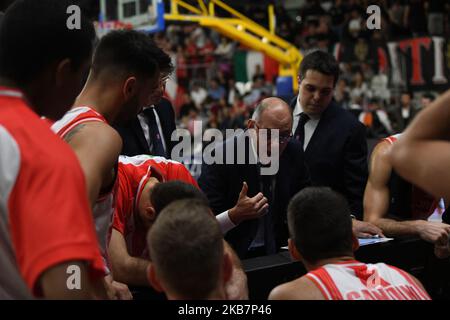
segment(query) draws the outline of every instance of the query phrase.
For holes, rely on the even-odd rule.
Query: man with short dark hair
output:
[[[93,210],[97,231],[100,246],[106,261],[106,244],[114,209],[114,202],[113,191],[117,186],[117,162],[122,146],[121,137],[111,125],[115,123],[129,120],[136,116],[159,87],[159,72],[158,65],[151,56],[153,44],[146,34],[131,30],[121,30],[112,32],[102,37],[95,51],[91,69],[86,85],[76,100],[73,108],[65,114],[63,118],[53,124],[52,129],[72,147],[78,157],[85,174],[89,197]],[[110,275],[106,278],[107,284],[112,282]],[[130,298],[129,293],[122,298]]]
[[[334,90],[339,74],[338,64],[332,55],[321,51],[314,51],[304,57],[301,63],[298,76],[299,88],[298,96],[290,103],[293,111],[293,124],[292,131],[294,138],[302,144],[306,164],[309,170],[312,185],[327,186],[340,193],[346,198],[349,203],[352,215],[361,220],[363,216],[363,196],[368,174],[367,163],[367,146],[364,125],[357,120],[353,115],[337,106],[332,99]],[[380,234],[381,230],[370,224],[355,220],[353,225],[358,236],[367,236],[367,234]]]
[[[321,51],[315,51],[304,57],[300,66],[298,78],[299,84],[299,94],[291,103],[294,120],[292,131],[295,139],[301,143],[305,152],[305,159],[310,171],[312,185],[319,185],[328,186],[344,195],[349,202],[353,214],[362,219],[362,201],[364,189],[367,178],[367,147],[365,139],[365,128],[348,112],[340,108],[332,101],[334,88],[339,76],[339,67],[333,56]]]
[[[85,76],[89,69],[95,35],[94,27],[82,14],[80,18],[81,26],[80,30],[68,30],[66,22],[69,16],[66,12],[72,1],[67,0],[18,0],[8,8],[1,22],[0,31],[0,232],[0,299],[30,299],[34,297],[53,299],[82,299],[106,297],[101,281],[104,275],[104,266],[99,251],[88,200],[83,172],[73,151],[51,132],[47,123],[41,120],[40,115],[55,121],[69,109],[82,87]],[[75,272],[79,277],[79,288],[71,290],[68,277]]]
[[[148,104],[144,105],[142,111],[129,122],[115,126],[123,140],[123,146],[121,154],[131,156],[146,154],[150,154],[156,156],[161,156],[171,159],[171,151],[175,144],[171,139],[172,132],[176,129],[174,109],[170,101],[163,97],[167,81],[174,69],[172,62],[171,57],[154,43],[151,49],[151,55],[158,65],[160,71],[159,84],[158,89],[154,91]]]
[[[218,299],[223,300],[227,298],[225,285],[231,277],[232,271],[232,264],[230,256],[225,252],[223,238],[218,223],[210,213],[208,206],[196,200],[181,200],[172,203],[163,210],[148,234],[148,245],[152,262],[149,269],[149,279],[153,287],[165,292],[168,299]]]
[[[289,204],[288,213],[288,222],[290,235],[289,244],[289,251],[294,259],[301,260],[309,273],[297,279],[274,288],[270,294],[269,299],[278,300],[285,300],[289,299],[298,300],[430,300],[429,296],[419,281],[409,274],[402,270],[382,263],[372,264],[366,264],[355,260],[353,253],[358,247],[358,241],[352,232],[352,222],[350,216],[350,211],[345,198],[326,187],[311,187],[303,190],[296,195]]]

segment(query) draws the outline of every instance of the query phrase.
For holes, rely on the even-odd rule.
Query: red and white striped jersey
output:
[[[64,262],[86,260],[91,270],[96,276],[103,276],[103,264],[96,239],[91,211],[86,194],[85,179],[77,158],[69,146],[54,135],[48,124],[38,117],[24,99],[22,93],[0,86],[0,299],[25,299],[42,295],[36,282],[43,271]]]
[[[326,300],[431,300],[427,292],[418,285],[408,273],[395,267],[387,265],[383,263],[373,264],[365,264],[354,260],[338,263],[325,265],[308,273],[306,277],[312,281],[318,288]]]
[[[58,135],[63,138],[73,129],[77,126],[83,123],[88,122],[100,122],[107,123],[106,119],[100,114],[91,108],[89,107],[77,107],[70,110],[59,120],[53,123],[52,130]]]
[[[101,251],[107,261],[107,244],[110,233],[114,211],[114,206],[115,202],[114,195],[114,191],[117,187],[117,178],[112,191],[100,196],[93,208],[93,213],[97,235]],[[63,138],[73,129],[82,123],[93,122],[101,122],[107,124],[106,119],[96,111],[89,107],[83,106],[85,107],[77,107],[70,110],[59,120],[54,123],[51,128],[58,135]]]
[[[183,164],[178,162],[161,157],[155,157],[147,155],[139,155],[134,157],[120,156],[118,174],[119,186],[116,192],[116,206],[114,216],[113,228],[120,232],[124,236],[129,254],[136,257],[148,258],[148,253],[146,249],[146,233],[148,231],[143,228],[139,228],[135,221],[135,215],[142,192],[149,179],[156,176],[161,182],[175,180],[180,180],[198,188],[197,183]]]

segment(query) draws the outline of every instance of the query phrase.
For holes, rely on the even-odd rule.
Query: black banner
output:
[[[412,90],[416,90],[420,91],[424,90],[441,91],[448,89],[450,77],[450,44],[442,37],[422,37],[418,38],[411,38],[393,42],[381,43],[368,43],[362,39],[350,44],[342,44],[339,49],[338,59],[343,62],[368,62],[374,66],[379,70],[388,72],[391,86],[404,87]]]

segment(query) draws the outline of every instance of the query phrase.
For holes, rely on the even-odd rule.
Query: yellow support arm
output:
[[[241,43],[250,48],[263,52],[280,63],[280,68],[279,72],[280,76],[292,76],[294,91],[298,90],[297,76],[296,78],[298,68],[303,57],[296,47],[255,22],[227,5],[220,0],[210,0],[208,10],[203,0],[197,0],[199,5],[200,9],[186,3],[182,0],[171,0],[171,10],[170,14],[165,14],[164,18],[167,20],[196,22],[205,27],[211,28],[228,37]],[[223,18],[215,16],[215,4],[231,14],[232,18]],[[180,14],[178,10],[178,6],[182,7],[187,10],[191,14]],[[269,14],[271,29],[274,29],[274,18],[272,14]],[[274,13],[273,10],[268,12]]]

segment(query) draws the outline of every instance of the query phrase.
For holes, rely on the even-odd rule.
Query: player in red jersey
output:
[[[0,254],[0,299],[30,299],[34,297],[60,299],[71,299],[102,298],[106,296],[100,280],[104,277],[103,265],[96,238],[82,170],[72,150],[52,133],[48,124],[41,120],[40,115],[56,121],[73,102],[82,87],[83,80],[89,68],[95,31],[91,23],[81,15],[81,29],[69,30],[66,23],[68,16],[66,12],[71,3],[65,0],[19,0],[12,4],[5,13],[0,29]]]
[[[307,188],[298,193],[291,201],[288,208],[288,223],[290,235],[289,244],[290,253],[294,258],[302,261],[308,273],[297,279],[279,286],[272,290],[268,299],[319,300],[429,300],[430,298],[420,282],[404,271],[383,263],[371,264],[366,264],[355,260],[353,253],[358,247],[358,242],[352,231],[352,223],[349,217],[350,210],[344,198],[329,188],[319,188]]]
[[[380,227],[387,236],[395,236],[408,235],[419,236],[424,240],[434,244],[447,243],[450,231],[450,225],[437,221],[427,221],[433,213],[439,209],[436,205],[437,201],[433,197],[424,191],[399,177],[392,167],[389,157],[394,145],[400,141],[402,134],[397,134],[381,140],[372,152],[370,164],[370,173],[364,196],[364,219]]]
[[[113,226],[109,248],[109,253],[113,272],[119,281],[133,285],[144,285],[149,284],[145,274],[148,266],[148,252],[146,246],[146,234],[159,212],[151,202],[150,197],[155,186],[161,182],[179,180],[198,188],[197,184],[183,164],[160,157],[142,155],[133,157],[120,156],[118,174],[119,187],[116,191],[116,205]]]
[[[108,250],[114,276],[117,280],[130,285],[143,286],[148,285],[147,270],[150,263],[146,241],[146,235],[163,208],[176,199],[199,199],[207,203],[207,199],[199,189],[197,183],[182,163],[160,157],[156,157],[145,155],[131,157],[121,156],[119,160],[118,176],[119,186],[115,192],[116,204],[112,234]],[[233,267],[233,275],[227,286],[227,292],[235,298],[246,298],[248,294],[246,284],[246,278],[239,260],[229,245],[225,243],[225,249],[232,259]],[[234,206],[239,210],[245,206],[242,200]],[[218,218],[223,233],[226,229],[222,221]],[[227,211],[220,215],[227,216]]]
[[[450,199],[450,189],[449,185],[450,177],[448,173],[448,165],[450,158],[449,144],[450,138],[450,91],[447,91],[435,100],[413,120],[404,133],[401,139],[397,142],[393,148],[390,159],[393,167],[398,173],[401,176],[438,198]],[[450,241],[441,241],[435,247],[435,254],[440,257],[448,257],[450,254]],[[442,216],[443,222],[450,224],[449,212],[448,208]]]

